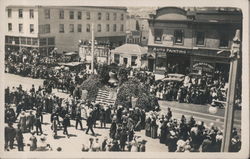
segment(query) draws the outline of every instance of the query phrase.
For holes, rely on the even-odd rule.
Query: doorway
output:
[[[154,66],[155,60],[153,59],[148,59],[148,68],[150,72],[153,72],[154,70]]]
[[[128,64],[128,58],[123,58],[123,64],[126,65]]]

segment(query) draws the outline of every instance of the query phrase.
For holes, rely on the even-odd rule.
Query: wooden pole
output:
[[[227,95],[227,100],[225,110],[224,122],[224,126],[223,139],[221,149],[222,152],[229,152],[229,150],[231,143],[232,136],[232,132],[234,117],[234,109],[235,101],[236,87],[238,72],[238,61],[240,50],[240,30],[237,30],[236,33],[235,38],[234,36],[231,52],[231,56],[229,78],[229,85]]]
[[[93,22],[91,27],[92,33],[92,37],[91,50],[91,73],[94,74],[94,26]]]

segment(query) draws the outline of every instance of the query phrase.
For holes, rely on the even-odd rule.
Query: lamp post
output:
[[[234,114],[235,97],[236,91],[236,85],[238,73],[238,60],[240,57],[240,42],[241,44],[240,37],[240,32],[239,28],[236,32],[235,36],[233,39],[233,43],[231,48],[230,63],[229,81],[229,85],[227,94],[227,98],[225,110],[224,123],[224,130],[223,135],[224,135],[222,143],[221,150],[223,152],[229,152],[230,145],[231,143],[232,133]]]

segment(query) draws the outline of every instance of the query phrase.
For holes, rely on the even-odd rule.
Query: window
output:
[[[78,24],[77,28],[78,32],[82,32],[82,25],[80,24]]]
[[[121,14],[121,20],[124,20],[124,14]]]
[[[196,45],[204,45],[205,43],[205,39],[204,41],[205,37],[205,33],[203,32],[197,32],[196,35]]]
[[[64,24],[59,24],[59,31],[60,33],[64,33]]]
[[[64,10],[60,10],[59,13],[59,19],[64,19]]]
[[[182,44],[183,42],[183,31],[181,30],[175,30],[174,33],[174,43],[177,44]]]
[[[18,11],[19,15],[19,18],[23,18],[23,9],[19,9],[19,13]]]
[[[113,24],[113,32],[116,32],[116,24]]]
[[[21,40],[21,44],[26,44],[26,38],[25,37],[21,37],[20,42]]]
[[[38,45],[38,39],[36,38],[32,38],[32,45]]]
[[[29,10],[30,19],[33,19],[34,17],[34,10],[32,9]]]
[[[74,32],[74,24],[69,24],[69,32]]]
[[[31,38],[27,38],[27,45],[31,45]]]
[[[124,25],[122,23],[120,29],[121,32],[124,31]]]
[[[69,13],[69,17],[70,19],[74,19],[74,11],[70,11]]]
[[[222,33],[220,36],[220,47],[226,47],[226,49],[229,45],[229,38],[227,33]]]
[[[23,31],[23,24],[19,24],[19,32],[22,33]]]
[[[50,33],[50,24],[46,24],[45,27],[45,33]]]
[[[162,29],[156,29],[154,30],[155,34],[155,41],[158,42],[162,41],[162,37],[163,31]]]
[[[106,20],[110,20],[110,14],[108,13],[106,13]]]
[[[87,24],[86,27],[86,32],[90,32],[90,24]]]
[[[34,33],[34,24],[30,24],[30,33]]]
[[[10,9],[8,9],[8,18],[12,17],[12,10]]]
[[[12,31],[12,23],[8,23],[8,31]]]
[[[121,63],[120,62],[120,55],[118,54],[114,54],[114,62],[117,64]]]
[[[40,38],[39,40],[39,44],[40,46],[44,46],[48,43],[47,42],[46,38]]]
[[[50,19],[50,9],[45,9],[45,19]]]
[[[116,20],[117,18],[117,14],[115,13],[113,13],[113,20]]]
[[[49,38],[48,39],[48,45],[55,45],[55,38],[53,37]]]
[[[91,17],[90,12],[86,12],[86,19],[89,20],[90,20]]]
[[[81,20],[82,18],[82,12],[79,11],[78,14],[78,19]]]
[[[102,15],[99,11],[98,16],[98,20],[101,20],[101,17]]]
[[[132,56],[131,61],[131,66],[136,66],[137,64],[136,65],[137,56]]]
[[[97,31],[100,32],[101,32],[101,24],[98,24],[97,27]]]
[[[109,32],[110,30],[110,25],[108,24],[106,24],[106,32]]]

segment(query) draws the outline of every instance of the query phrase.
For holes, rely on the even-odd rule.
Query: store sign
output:
[[[152,50],[157,53],[162,52],[162,53],[173,54],[185,54],[189,53],[188,50],[184,49],[174,48],[168,48],[158,47],[154,47]]]
[[[212,72],[214,70],[214,66],[211,64],[203,62],[199,62],[197,63],[196,63],[193,65],[193,69],[196,70],[201,70],[209,72]]]

